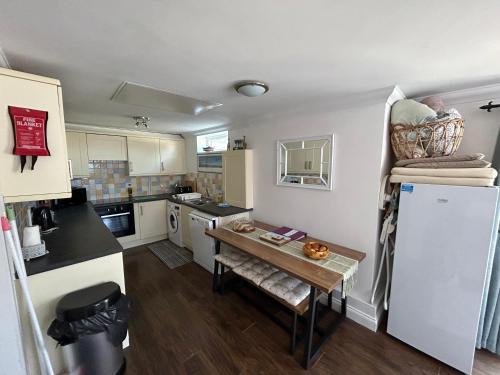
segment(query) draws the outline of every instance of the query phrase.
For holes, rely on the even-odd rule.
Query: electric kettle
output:
[[[38,207],[33,209],[33,220],[32,218],[33,225],[39,225],[41,229],[42,233],[43,232],[47,231],[55,227],[55,223],[52,219],[51,210],[47,207]]]

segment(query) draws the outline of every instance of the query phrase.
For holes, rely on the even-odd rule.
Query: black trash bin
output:
[[[62,346],[65,361],[70,373],[74,373],[90,375],[116,375],[125,373],[125,360],[123,355],[122,344],[127,334],[130,305],[128,298],[121,291],[119,285],[113,282],[107,282],[66,294],[58,303],[56,309],[56,318],[50,326],[47,333]]]

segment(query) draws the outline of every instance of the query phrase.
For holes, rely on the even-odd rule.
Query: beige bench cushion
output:
[[[223,252],[214,256],[214,259],[221,263],[230,268],[234,268],[240,266],[251,258],[239,251],[225,248]]]
[[[233,272],[239,275],[244,278],[249,280],[258,285],[266,278],[279,271],[277,269],[271,266],[256,259],[252,258],[247,261],[239,266],[233,269]]]
[[[310,286],[295,278],[294,278],[283,272],[279,271],[279,272],[274,273],[265,279],[260,283],[260,287],[272,294],[284,300],[293,306],[297,306],[301,302],[310,295]]]

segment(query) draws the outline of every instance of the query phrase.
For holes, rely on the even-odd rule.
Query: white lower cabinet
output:
[[[134,216],[136,233],[134,235],[118,238],[118,240],[124,248],[128,248],[161,240],[167,238],[167,234],[168,230],[167,225],[167,200],[159,200],[157,201],[153,201],[138,203],[134,203]]]
[[[123,237],[119,237],[118,240],[124,249],[157,241],[167,238],[167,200],[161,200],[159,201],[155,201],[138,203],[134,203],[135,234],[130,236]]]
[[[167,234],[167,200],[160,200],[158,201],[153,201],[141,203],[138,204],[139,214],[140,238],[143,239],[159,236]]]

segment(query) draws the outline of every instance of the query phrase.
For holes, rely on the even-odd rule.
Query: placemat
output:
[[[317,265],[340,274],[343,276],[344,284],[343,293],[342,297],[345,297],[352,289],[357,281],[358,261],[330,251],[329,255],[325,259],[319,260],[315,260],[308,257],[304,254],[302,250],[304,243],[299,241],[293,241],[281,246],[274,245],[265,241],[263,241],[258,237],[262,234],[270,232],[257,227],[254,232],[246,233],[237,232],[232,229],[231,224],[226,224],[223,228],[237,234],[248,238],[274,249],[278,250],[296,257],[300,259]]]

